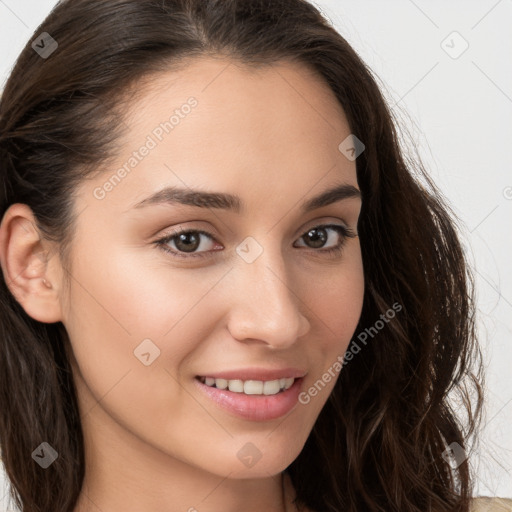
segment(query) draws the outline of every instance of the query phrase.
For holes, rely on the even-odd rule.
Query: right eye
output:
[[[161,249],[175,257],[185,258],[194,257],[205,257],[204,253],[208,254],[208,251],[201,251],[197,253],[193,252],[200,248],[204,248],[205,244],[201,242],[201,236],[214,240],[213,236],[208,232],[201,230],[180,230],[173,233],[169,234],[155,242]],[[175,245],[176,249],[169,248],[169,243],[173,243]]]

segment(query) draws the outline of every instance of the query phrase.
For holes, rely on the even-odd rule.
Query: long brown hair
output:
[[[364,352],[346,364],[299,457],[287,468],[297,492],[297,502],[317,511],[468,512],[473,483],[467,460],[457,459],[448,446],[464,449],[477,428],[481,412],[482,394],[481,353],[475,339],[473,282],[458,236],[455,218],[417,160],[405,157],[393,118],[370,70],[318,9],[304,0],[66,0],[59,2],[33,36],[46,32],[59,44],[51,55],[41,56],[29,43],[21,53],[7,82],[0,103],[0,216],[16,201],[29,205],[44,236],[59,243],[61,260],[66,264],[76,218],[73,194],[79,182],[110,161],[123,132],[122,103],[129,101],[141,80],[198,56],[223,55],[255,67],[285,59],[306,65],[318,73],[335,94],[346,114],[351,130],[366,146],[356,163],[363,204],[358,227],[365,274],[365,300],[356,333],[368,329],[397,302],[403,308],[364,348]],[[16,300],[2,277],[0,285],[0,446],[14,501],[25,512],[72,512],[82,485],[85,470],[84,445],[75,389],[68,357],[69,339],[62,323],[44,324],[31,319]],[[30,455],[45,440],[60,454],[55,462],[44,471]],[[465,407],[464,420],[456,414],[447,398],[458,392]]]

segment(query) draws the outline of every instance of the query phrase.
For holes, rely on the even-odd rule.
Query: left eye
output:
[[[176,257],[186,258],[195,257],[203,257],[208,254],[201,239],[201,234],[212,242],[215,240],[210,233],[200,230],[182,230],[168,235],[154,243],[165,251]],[[358,235],[344,225],[330,225],[323,225],[312,228],[299,238],[299,240],[309,240],[309,243],[313,244],[312,249],[319,249],[315,252],[328,253],[336,253],[340,252],[347,238],[352,238]],[[337,234],[340,240],[332,246],[324,246],[329,238],[329,232]],[[169,247],[170,243],[174,245],[174,249]]]

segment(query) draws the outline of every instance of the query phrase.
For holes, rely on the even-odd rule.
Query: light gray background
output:
[[[477,495],[512,497],[512,273],[511,269],[512,181],[512,66],[512,0],[356,0],[316,0],[315,2],[381,80],[386,97],[413,137],[425,164],[466,227],[463,237],[465,246],[476,268],[479,314],[479,331],[487,365],[488,399],[480,450],[471,460],[477,471]],[[0,0],[0,91],[17,56],[27,41],[35,39],[34,31],[55,4],[56,0]],[[0,499],[2,495],[3,474],[0,469]],[[0,512],[7,510],[7,504],[0,502]]]

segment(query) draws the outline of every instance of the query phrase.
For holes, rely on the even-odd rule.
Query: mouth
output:
[[[241,393],[247,395],[258,395],[269,396],[278,394],[290,389],[293,385],[296,379],[292,377],[288,378],[282,378],[264,381],[260,380],[253,380],[227,379],[201,376],[197,376],[196,379],[206,386],[222,390],[228,390],[235,393]]]
[[[277,419],[286,415],[296,408],[305,373],[297,372],[286,372],[289,376],[276,378],[276,371],[265,377],[273,380],[254,380],[259,375],[239,375],[244,372],[232,372],[219,376],[196,376],[194,380],[199,392],[222,410],[238,418],[251,421],[268,421]],[[289,373],[295,373],[297,377],[291,377]],[[232,378],[245,376],[247,379]],[[259,377],[264,378],[260,371]]]

